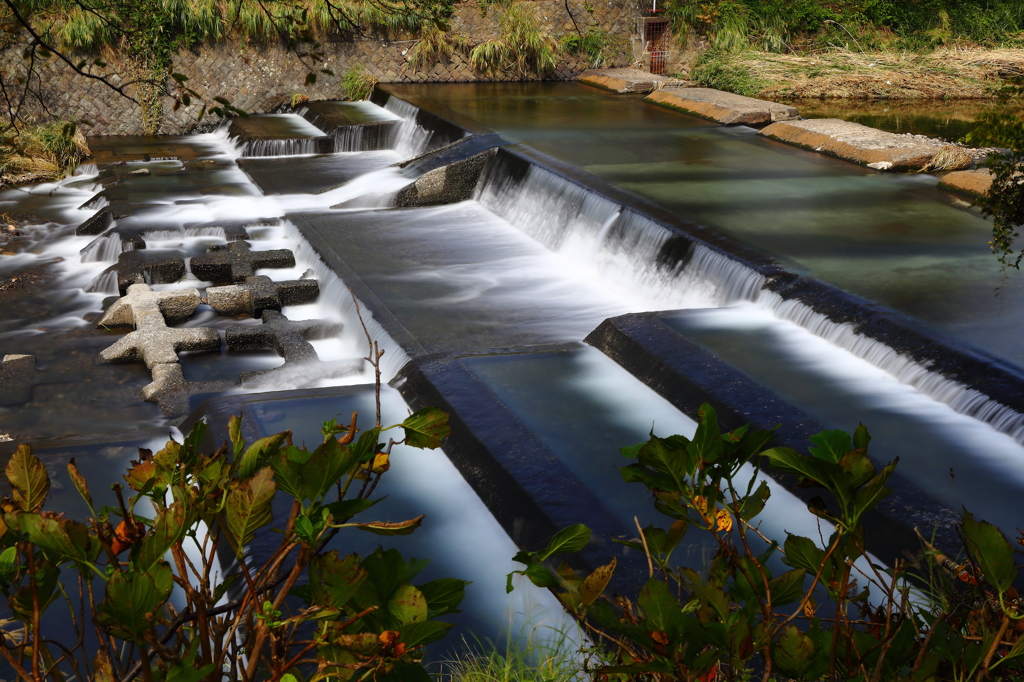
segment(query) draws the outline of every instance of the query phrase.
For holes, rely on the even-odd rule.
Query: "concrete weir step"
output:
[[[542,547],[555,532],[573,523],[585,523],[593,532],[592,539],[582,551],[566,558],[574,569],[589,572],[615,557],[618,563],[610,586],[618,594],[634,595],[647,579],[647,565],[642,555],[612,541],[614,537],[631,536],[635,531],[609,510],[604,500],[573,472],[547,444],[473,371],[465,358],[457,356],[428,355],[409,362],[392,382],[413,410],[432,405],[448,412],[451,431],[443,446],[448,457],[516,544],[525,548]],[[548,347],[546,352],[558,352],[557,348]],[[535,347],[542,355],[546,349]]]
[[[298,113],[314,125],[333,136],[335,151],[371,151],[389,148],[392,137],[399,122],[398,118],[374,118],[368,115],[365,107],[360,107],[358,102],[320,101],[304,105]]]
[[[240,146],[242,156],[272,156],[319,153],[330,153],[334,151],[334,140],[304,118],[291,114],[263,114],[231,119],[228,133]]]
[[[772,139],[828,154],[882,171],[950,170],[968,167],[972,161],[970,156],[958,148],[943,141],[919,136],[890,133],[840,119],[811,119],[806,120],[774,122],[759,133]]]
[[[650,93],[672,79],[668,77],[630,68],[618,68],[614,69],[591,69],[584,72],[576,79],[582,83],[619,93]]]
[[[709,88],[666,87],[649,94],[644,100],[727,125],[763,126],[778,121],[786,121],[800,118],[797,109],[788,105],[757,99]]]

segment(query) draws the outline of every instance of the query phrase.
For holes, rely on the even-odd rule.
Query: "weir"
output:
[[[875,461],[903,457],[893,496],[869,521],[873,552],[888,561],[914,546],[913,525],[939,529],[939,546],[956,544],[948,529],[960,502],[1009,531],[1020,524],[1001,503],[1024,487],[1013,472],[1024,462],[1024,372],[1009,361],[945,335],[906,315],[799,272],[790,263],[481,125],[416,93],[378,87],[370,103],[311,106],[264,123],[291,127],[248,142],[228,130],[176,140],[132,140],[130,166],[116,166],[115,142],[95,168],[32,195],[25,205],[46,204],[58,229],[36,236],[38,258],[58,259],[55,288],[0,325],[0,354],[21,352],[31,338],[42,377],[63,382],[37,385],[25,410],[0,410],[0,431],[34,436],[41,448],[61,446],[52,438],[93,432],[92,444],[135,442],[206,417],[220,440],[228,416],[242,411],[254,438],[288,427],[312,442],[323,420],[373,405],[363,326],[380,347],[388,415],[433,404],[451,412],[452,432],[431,468],[411,468],[392,493],[402,511],[423,505],[437,515],[458,507],[484,519],[468,534],[503,532],[488,552],[498,555],[514,545],[534,550],[561,526],[579,522],[593,526],[596,539],[580,559],[585,569],[619,558],[616,589],[633,591],[647,573],[645,560],[609,539],[634,534],[633,517],[654,521],[645,492],[620,481],[618,449],[656,435],[693,434],[695,410],[706,399],[717,408],[726,427],[782,425],[777,441],[804,450],[807,436],[827,427],[852,431],[859,418],[873,431]],[[290,251],[295,265],[254,270],[272,284],[315,279],[320,296],[312,303],[280,306],[289,322],[319,320],[333,335],[309,341],[319,362],[265,375],[273,381],[256,388],[238,380],[284,364],[274,351],[183,353],[178,358],[191,413],[169,420],[137,396],[152,379],[144,367],[96,365],[95,357],[124,333],[94,328],[99,314],[116,300],[115,260],[139,242],[146,252],[177,254],[187,271],[174,283],[152,283],[157,291],[237,286],[203,279],[200,255]],[[763,532],[780,540],[787,531],[817,537],[817,526],[786,477],[777,477]],[[241,334],[260,323],[240,303],[226,316],[203,303],[183,325]],[[487,586],[508,570],[483,560],[470,578]],[[508,603],[489,591],[471,617],[479,620]],[[423,497],[422,481],[447,476],[435,500]],[[986,476],[999,477],[998,493],[979,506]],[[0,275],[30,265],[31,257],[0,261]],[[75,233],[109,204],[96,233]],[[697,564],[704,549],[692,544],[683,553]],[[912,451],[923,442],[941,458]],[[231,381],[227,391],[195,387]],[[98,387],[87,398],[74,384]],[[183,161],[146,162],[158,154]]]

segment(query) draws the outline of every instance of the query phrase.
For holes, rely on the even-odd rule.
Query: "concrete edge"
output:
[[[448,412],[451,431],[442,446],[446,454],[517,546],[533,551],[542,548],[556,531],[575,523],[585,523],[593,532],[590,543],[577,555],[567,560],[576,570],[591,571],[616,557],[618,563],[611,585],[614,592],[635,596],[647,578],[646,560],[638,553],[610,540],[619,536],[633,537],[635,533],[619,521],[604,505],[457,357],[431,355],[413,360],[404,367],[393,382],[413,410],[433,405]]]

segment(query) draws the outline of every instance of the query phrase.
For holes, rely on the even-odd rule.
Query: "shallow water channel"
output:
[[[629,533],[635,519],[657,521],[643,490],[620,482],[618,449],[656,434],[693,433],[694,420],[600,351],[581,342],[608,317],[658,310],[669,327],[829,428],[852,431],[861,420],[873,431],[875,460],[903,459],[900,470],[909,482],[955,510],[962,503],[1009,532],[1021,524],[1009,502],[1024,491],[1024,448],[1015,438],[965,414],[884,363],[848,352],[850,335],[813,333],[764,301],[760,280],[703,247],[666,266],[666,240],[643,219],[537,165],[517,175],[496,162],[487,166],[470,199],[446,205],[396,208],[393,195],[415,179],[392,164],[441,146],[438,132],[417,124],[415,107],[392,97],[385,108],[359,103],[359,121],[397,122],[388,147],[326,154],[281,154],[297,147],[268,141],[248,158],[225,132],[181,138],[92,139],[107,161],[61,183],[0,192],[0,208],[27,221],[17,255],[0,258],[3,277],[42,267],[46,280],[34,287],[1,292],[0,353],[34,353],[40,380],[26,404],[0,408],[0,433],[47,440],[57,464],[69,455],[58,439],[89,434],[121,445],[79,447],[79,463],[93,447],[89,476],[116,475],[135,445],[180,422],[138,398],[151,376],[141,364],[100,365],[95,356],[125,333],[94,329],[96,317],[117,298],[117,278],[102,273],[128,249],[174,252],[190,260],[227,242],[232,228],[245,227],[253,250],[289,249],[296,266],[255,271],[276,281],[316,278],[321,292],[317,302],[282,307],[291,320],[321,319],[344,326],[341,333],[312,342],[321,362],[277,374],[257,387],[236,382],[241,372],[280,368],[285,361],[272,351],[182,354],[184,379],[236,383],[192,395],[191,409],[231,398],[265,434],[288,428],[314,439],[320,421],[370,406],[365,344],[349,288],[359,298],[371,335],[385,348],[384,379],[389,382],[407,363],[441,358],[452,366],[452,404],[496,404],[502,414],[457,416],[479,422],[480,449],[519,446],[511,434],[524,434],[575,480],[611,526]],[[796,272],[821,278],[1017,364],[1024,362],[1019,279],[1002,279],[985,243],[988,226],[966,203],[937,191],[934,175],[884,175],[763,139],[747,128],[724,128],[625,96],[614,96],[573,83],[421,85],[402,90],[426,96],[502,134],[583,169],[685,217],[765,251]],[[407,452],[397,459],[386,509],[400,516],[419,508],[438,524],[403,550],[435,553],[438,573],[473,579],[462,631],[498,637],[508,609],[529,612],[516,624],[554,618],[551,601],[541,594],[529,607],[507,600],[501,582],[520,536],[506,509],[482,493],[468,466],[454,467],[439,453],[420,458]],[[779,539],[788,531],[817,537],[816,525],[798,500],[775,483],[763,531]],[[183,326],[225,328],[260,324],[246,315],[219,315],[204,304]],[[75,228],[105,204],[119,213],[112,228],[100,236],[77,236]],[[271,120],[263,127],[315,136],[308,121]],[[397,421],[407,408],[398,391],[385,389],[385,409]],[[190,274],[157,290],[212,286]],[[585,523],[589,510],[556,499]],[[699,564],[703,549],[695,543],[687,558]],[[336,136],[351,148],[361,137]]]

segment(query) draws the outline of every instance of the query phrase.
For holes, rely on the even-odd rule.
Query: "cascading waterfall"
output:
[[[118,294],[118,274],[113,270],[108,272],[103,272],[90,282],[83,290],[88,293]]]
[[[135,245],[130,241],[123,241],[119,234],[111,234],[104,236],[99,236],[81,250],[81,263],[98,262],[115,262],[123,251],[133,250]]]
[[[395,97],[390,97],[384,108],[401,119],[397,126],[393,128],[392,138],[388,147],[395,149],[404,158],[411,158],[424,153],[429,150],[431,135],[430,131],[416,123],[418,108]]]
[[[244,157],[258,157],[281,156],[313,154],[317,152],[318,142],[316,138],[296,139],[256,139],[238,143],[240,155]]]
[[[704,246],[685,244],[686,258],[672,260],[664,257],[666,246],[674,236],[662,226],[595,193],[540,167],[531,165],[521,180],[494,168],[477,190],[476,199],[484,206],[551,250],[597,272],[601,278],[625,289],[641,292],[652,307],[682,308],[724,305],[755,295],[763,285],[763,279],[748,268]]]
[[[925,365],[881,342],[858,333],[855,324],[834,322],[825,315],[816,312],[807,304],[793,299],[785,300],[773,292],[763,289],[754,301],[780,318],[795,324],[885,371],[902,383],[937,401],[948,405],[957,412],[976,419],[1024,444],[1024,415],[994,400],[983,393],[928,369]]]

